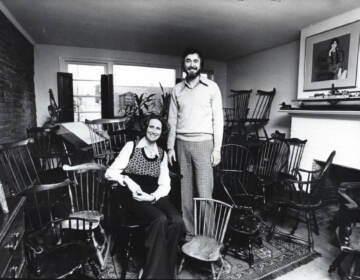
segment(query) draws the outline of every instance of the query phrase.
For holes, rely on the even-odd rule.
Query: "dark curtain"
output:
[[[113,76],[114,75],[111,74],[107,75],[101,75],[101,114],[102,118],[113,118],[114,116],[114,101],[113,80]]]
[[[59,122],[73,122],[74,120],[74,115],[73,92],[73,84],[72,73],[58,72],[57,74],[58,96],[59,106],[61,109],[59,117]]]

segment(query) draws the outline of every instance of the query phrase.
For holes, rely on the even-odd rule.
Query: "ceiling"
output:
[[[37,44],[52,44],[95,48],[112,49],[176,55],[180,55],[185,47],[192,46],[199,48],[203,51],[205,57],[225,61],[292,41],[298,39],[302,28],[322,20],[345,12],[360,6],[360,0],[29,0],[2,0],[4,5],[34,40]]]

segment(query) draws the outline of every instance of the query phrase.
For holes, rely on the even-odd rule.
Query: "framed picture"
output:
[[[356,87],[356,76],[358,60],[360,25],[360,20],[352,23],[311,36],[305,39],[304,87],[304,91],[326,89],[330,89],[333,83],[336,88]]]

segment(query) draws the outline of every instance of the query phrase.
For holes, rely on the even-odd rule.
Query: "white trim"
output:
[[[309,115],[328,116],[341,116],[353,118],[359,118],[360,116],[360,111],[350,111],[330,110],[306,110],[298,109],[300,110],[293,109],[289,110],[283,109],[285,110],[280,110],[277,112],[282,112],[287,113],[292,116],[293,115]]]
[[[174,69],[176,73],[175,72],[176,78],[181,77],[181,66],[172,64],[166,64],[150,62],[145,61],[143,62],[135,60],[127,59],[105,58],[87,57],[83,56],[79,57],[74,57],[60,56],[59,59],[59,67],[61,72],[66,72],[66,63],[70,61],[72,62],[85,63],[104,63],[108,64],[108,74],[112,74],[113,65],[124,65],[137,66],[152,67]]]
[[[32,45],[35,45],[35,41],[34,40],[27,32],[22,26],[11,13],[5,6],[1,0],[0,3],[0,11],[4,12],[3,13],[8,19],[18,30]]]

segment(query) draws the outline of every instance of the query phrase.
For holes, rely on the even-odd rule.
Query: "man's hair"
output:
[[[197,49],[192,47],[189,47],[185,49],[183,53],[182,58],[183,63],[184,63],[185,57],[190,54],[194,54],[194,53],[198,54],[198,55],[200,59],[201,64],[201,68],[203,68],[204,60],[202,53]]]

